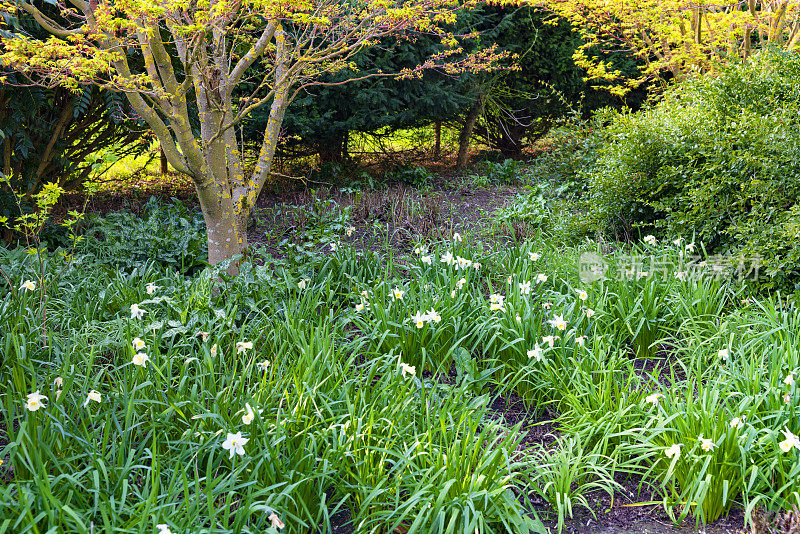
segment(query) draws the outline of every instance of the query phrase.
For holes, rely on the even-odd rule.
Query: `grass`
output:
[[[722,279],[679,279],[669,268],[643,276],[626,273],[627,249],[609,253],[609,279],[587,284],[577,274],[580,253],[601,250],[597,243],[567,244],[540,230],[513,245],[493,246],[476,234],[459,239],[431,239],[409,255],[385,242],[383,250],[359,251],[346,239],[347,211],[332,217],[320,243],[287,260],[255,252],[232,278],[216,267],[183,274],[155,262],[125,264],[124,244],[114,243],[120,262],[112,266],[91,246],[68,258],[56,252],[0,249],[0,263],[7,280],[0,293],[0,460],[0,532],[155,532],[164,523],[174,532],[279,532],[329,532],[346,523],[355,532],[545,532],[548,525],[559,532],[580,507],[596,514],[598,495],[614,497],[627,477],[641,480],[641,498],[659,503],[675,521],[712,522],[738,506],[750,518],[756,509],[785,510],[800,504],[798,424],[798,312],[776,296],[742,301],[742,288]],[[511,422],[490,408],[495,399],[514,395],[532,412],[552,419],[558,437],[531,445],[524,422]],[[665,242],[632,251],[671,266],[685,253],[684,245]],[[246,440],[238,454],[230,439]],[[26,279],[37,283],[33,290],[21,288]],[[38,408],[33,393],[47,396]]]

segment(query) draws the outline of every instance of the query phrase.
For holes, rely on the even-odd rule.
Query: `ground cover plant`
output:
[[[318,199],[307,207],[294,206],[288,224],[317,213],[305,225],[313,244],[298,255],[254,251],[234,277],[221,265],[188,271],[170,262],[107,263],[102,240],[67,255],[47,248],[0,250],[3,277],[0,445],[0,531],[7,532],[512,532],[562,531],[573,517],[600,516],[617,500],[658,509],[676,521],[711,523],[738,509],[748,522],[763,510],[786,511],[800,505],[797,372],[800,365],[796,336],[800,314],[782,298],[753,296],[728,273],[701,270],[695,259],[700,244],[647,238],[640,246],[611,249],[590,241],[574,245],[553,239],[546,226],[525,239],[498,233],[491,222],[460,232],[456,228],[405,241],[385,235],[361,246],[369,221],[352,226],[354,210]],[[590,252],[603,258],[606,279],[582,281],[578,259]],[[522,403],[528,416],[516,419],[495,406],[503,399]],[[94,227],[133,225],[126,217],[111,216]],[[552,201],[535,194],[546,218]],[[276,231],[274,218],[252,232]]]

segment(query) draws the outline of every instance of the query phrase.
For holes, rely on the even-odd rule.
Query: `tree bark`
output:
[[[433,156],[435,158],[439,158],[441,151],[441,137],[442,121],[438,120],[440,121],[436,121],[434,127],[435,138]]]
[[[163,147],[159,146],[160,158],[160,172],[163,176],[168,173],[168,161],[165,153]]]
[[[482,93],[471,107],[459,136],[459,147],[456,164],[456,169],[462,169],[466,166],[468,153],[469,144],[473,131],[478,119],[482,113],[485,101],[485,97]]]

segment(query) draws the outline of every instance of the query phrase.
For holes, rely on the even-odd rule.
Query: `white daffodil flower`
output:
[[[237,432],[236,434],[228,433],[226,439],[222,444],[223,449],[228,450],[231,458],[232,460],[236,454],[241,455],[245,455],[244,447],[250,439],[243,437],[241,432]]]
[[[439,323],[442,319],[440,315],[432,308],[426,312],[426,320],[430,322]]]
[[[698,441],[700,441],[701,445],[701,449],[706,452],[712,451],[715,446],[716,448],[716,444],[710,439],[705,438],[704,439],[702,435],[698,436]]]
[[[47,399],[47,396],[41,395],[37,389],[34,393],[29,393],[27,396],[26,409],[30,411],[36,411],[44,407],[43,400]]]
[[[30,280],[26,280],[21,284],[20,289],[24,289],[27,291],[34,291],[36,288],[36,283]]]
[[[155,283],[151,282],[146,285],[146,291],[148,295],[153,295],[160,287],[155,284]]]
[[[530,295],[531,291],[531,284],[528,280],[524,282],[518,283],[518,286],[521,294],[528,295]]]
[[[680,455],[680,447],[683,445],[679,443],[680,444],[675,444],[668,448],[664,451],[665,455],[669,458],[674,458],[672,457],[678,458]]]
[[[656,238],[652,235],[648,235],[643,238],[644,242],[650,245],[655,245],[656,243]]]
[[[249,341],[247,342],[240,342],[242,341],[238,342],[235,344],[237,354],[245,353],[248,349],[249,350],[253,348],[253,343]]]
[[[531,252],[530,251],[529,256],[530,261],[538,261],[539,258],[540,260],[541,254],[537,252]]]
[[[800,450],[800,438],[794,434],[786,428],[783,432],[785,440],[779,443],[780,450],[785,453],[790,451],[793,448]]]
[[[138,337],[137,337],[133,339],[132,344],[134,351],[139,351],[144,348],[146,347],[146,345],[144,341]]]
[[[645,397],[645,402],[652,404],[653,406],[658,405],[659,401],[660,398],[664,398],[664,395],[659,393],[655,393]]]
[[[146,367],[146,364],[149,360],[149,356],[143,352],[139,352],[134,355],[132,359],[132,363],[137,366]]]
[[[130,308],[131,314],[131,319],[142,319],[144,315],[147,311],[141,308],[140,308],[138,304],[132,304]]]
[[[550,348],[553,348],[555,341],[559,339],[559,337],[557,336],[547,335],[549,336],[545,336],[542,338],[543,342],[548,344]]]
[[[400,369],[403,377],[406,377],[407,375],[411,376],[415,376],[416,372],[416,368],[401,361],[400,365]]]
[[[427,319],[427,315],[420,312],[415,313],[417,314],[412,315],[411,319],[418,329],[423,328]]]
[[[404,296],[405,292],[405,291],[400,289],[396,286],[393,290],[391,295],[393,300],[402,300]]]
[[[529,359],[534,358],[538,362],[543,360],[543,350],[538,343],[536,343],[534,349],[527,351],[527,355]]]
[[[86,400],[82,406],[87,407],[91,401],[98,403],[102,403],[102,397],[101,393],[95,390],[91,390],[87,395]]]
[[[567,326],[567,321],[560,315],[555,315],[552,320],[548,320],[548,322],[552,327],[557,329],[560,331],[564,331]]]
[[[548,280],[548,276],[547,275],[543,273],[539,273],[536,277],[536,283],[539,284],[546,282]]]

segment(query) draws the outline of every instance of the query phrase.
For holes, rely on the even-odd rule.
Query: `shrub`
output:
[[[754,57],[751,61],[731,66],[715,77],[707,76],[694,79],[672,88],[656,104],[638,114],[616,113],[603,134],[605,139],[595,166],[590,172],[592,215],[596,225],[607,231],[628,234],[638,227],[651,226],[682,235],[693,235],[706,244],[708,252],[762,256],[768,278],[762,286],[796,290],[800,260],[790,243],[798,233],[796,213],[800,192],[800,87],[796,81],[800,75],[800,58],[793,54],[767,50]]]

